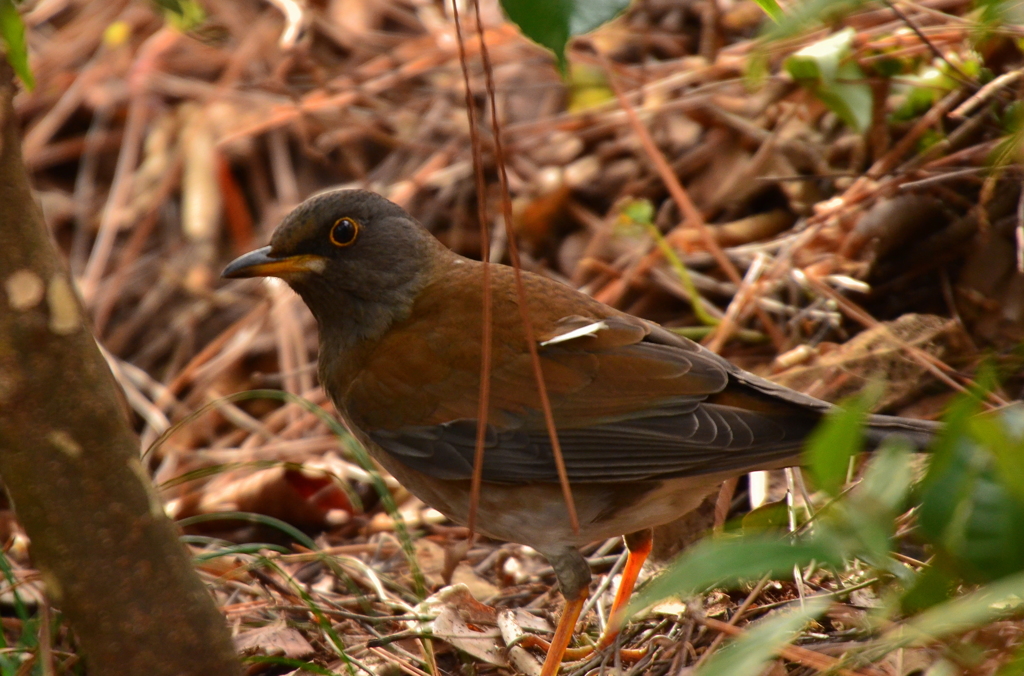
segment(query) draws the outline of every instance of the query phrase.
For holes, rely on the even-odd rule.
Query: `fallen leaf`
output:
[[[237,651],[250,654],[281,656],[286,658],[299,660],[308,658],[314,655],[315,651],[311,644],[295,629],[286,626],[284,622],[279,622],[240,633],[234,640]]]

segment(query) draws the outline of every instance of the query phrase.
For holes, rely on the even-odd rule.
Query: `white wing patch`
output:
[[[598,321],[570,331],[540,343],[542,347],[570,341],[580,337],[596,335],[600,331],[609,328],[605,321]]]

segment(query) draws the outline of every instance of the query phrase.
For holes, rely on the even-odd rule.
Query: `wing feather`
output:
[[[525,278],[546,383],[570,481],[606,482],[691,475],[764,467],[795,456],[803,439],[829,405],[745,373],[717,355],[654,324],[618,312],[550,280],[527,274]],[[456,295],[431,293],[403,324],[395,327],[362,360],[342,401],[344,412],[383,449],[408,466],[438,478],[463,479],[471,477],[475,443],[481,336],[478,318],[481,298],[470,292]],[[508,273],[496,268],[492,383],[483,474],[486,481],[510,483],[554,482],[558,479],[527,349],[510,280],[503,284],[497,277]],[[464,322],[457,326],[445,323],[455,316]]]

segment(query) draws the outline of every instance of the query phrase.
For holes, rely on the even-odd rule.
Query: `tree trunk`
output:
[[[234,674],[240,670],[223,618],[194,570],[172,524],[165,516],[138,456],[138,439],[128,425],[113,378],[91,334],[87,318],[31,194],[21,155],[17,122],[12,105],[14,86],[10,68],[0,55],[0,404],[0,474],[30,540],[34,565],[41,571],[51,600],[65,612],[91,674],[166,676]]]

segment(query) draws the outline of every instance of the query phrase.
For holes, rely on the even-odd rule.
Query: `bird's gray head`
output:
[[[407,314],[417,294],[429,280],[434,264],[452,254],[399,206],[374,193],[360,190],[336,190],[309,198],[288,214],[273,234],[270,245],[243,255],[229,264],[222,274],[232,278],[270,276],[282,278],[301,296],[316,318],[322,334],[332,333],[346,346],[381,335],[393,323]]]

